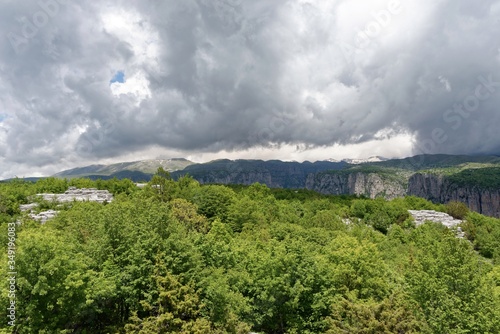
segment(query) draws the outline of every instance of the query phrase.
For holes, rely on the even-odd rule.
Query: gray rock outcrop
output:
[[[41,194],[37,194],[37,196],[41,196],[44,200],[51,201],[55,201],[60,203],[64,203],[76,201],[89,201],[101,203],[107,202],[111,202],[113,199],[113,195],[107,190],[100,190],[93,188],[83,188],[79,189],[75,187],[70,187],[65,193],[61,194],[49,194],[45,193]]]
[[[37,214],[35,213],[30,213],[29,216],[33,219],[43,224],[48,220],[54,218],[59,212],[60,211],[50,210],[46,210],[48,211],[43,211]]]
[[[489,189],[481,189],[475,186],[458,186],[448,181],[445,176],[431,174],[417,173],[410,177],[408,185],[408,195],[418,196],[437,203],[446,203],[450,201],[459,201],[464,203],[468,206],[470,210],[489,216],[500,218],[500,189],[493,190]]]
[[[31,203],[27,204],[24,204],[20,205],[20,211],[22,212],[31,211],[38,207],[38,203]]]
[[[41,197],[45,200],[50,201],[54,201],[58,203],[66,203],[76,201],[88,201],[101,203],[110,202],[113,200],[113,196],[108,190],[100,190],[93,188],[83,188],[79,189],[75,187],[70,187],[64,194],[38,194],[35,196]],[[50,219],[54,218],[59,212],[55,210],[48,210],[37,213],[34,211],[38,207],[38,203],[31,203],[20,205],[21,212],[29,212],[28,216],[37,221],[43,224]]]
[[[403,185],[399,182],[385,178],[376,173],[366,173],[356,172],[354,173],[328,173],[310,174],[307,178],[305,186],[307,189],[316,191],[323,194],[341,195],[346,194],[363,195],[373,199],[380,196],[389,199],[405,196],[406,191]]]
[[[408,210],[414,221],[417,226],[422,224],[427,221],[435,222],[436,223],[440,223],[445,226],[451,229],[456,228],[457,233],[457,237],[463,238],[464,234],[462,230],[459,225],[462,223],[462,220],[456,219],[449,215],[445,213],[432,210]]]

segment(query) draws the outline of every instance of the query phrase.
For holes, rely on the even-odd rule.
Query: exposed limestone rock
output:
[[[57,215],[59,211],[51,210],[46,210],[48,211],[44,211],[37,214],[31,213],[29,215],[31,218],[43,224],[48,220],[53,218]]]
[[[38,204],[36,203],[31,203],[29,204],[24,204],[20,205],[20,211],[23,212],[30,211],[30,212],[34,209],[38,207]]]
[[[62,203],[68,202],[79,201],[89,201],[101,203],[107,202],[111,202],[113,199],[113,195],[107,190],[98,190],[94,188],[85,188],[79,189],[75,187],[71,187],[63,194],[37,194],[37,196],[41,196],[44,200],[50,201],[54,201]]]
[[[462,223],[462,220],[456,219],[449,215],[445,213],[432,210],[409,210],[409,212],[413,218],[417,226],[421,225],[426,221],[430,221],[443,224],[445,226],[451,229],[456,227],[457,233],[457,237],[464,238],[464,234],[462,230],[459,225]]]
[[[79,189],[75,187],[70,187],[64,194],[37,194],[36,196],[42,197],[44,200],[51,201],[55,201],[59,203],[66,203],[76,201],[88,201],[101,203],[113,201],[113,196],[108,190],[98,190],[94,188],[85,188]],[[39,213],[33,213],[34,209],[38,207],[38,203],[31,203],[29,204],[20,205],[20,210],[23,212],[30,212],[28,216],[37,221],[43,224],[48,220],[53,218],[57,215],[59,211],[51,210],[43,211]]]

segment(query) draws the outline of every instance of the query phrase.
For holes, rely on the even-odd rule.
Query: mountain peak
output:
[[[379,156],[371,156],[371,157],[363,159],[345,159],[341,160],[343,161],[350,164],[358,164],[369,163],[386,161],[388,160],[387,158]]]

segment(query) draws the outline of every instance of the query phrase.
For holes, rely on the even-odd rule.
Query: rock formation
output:
[[[110,202],[113,200],[113,196],[108,190],[98,190],[94,188],[86,188],[78,189],[75,187],[70,187],[64,194],[37,194],[36,196],[42,197],[45,200],[50,201],[54,201],[58,203],[66,203],[76,201],[88,201],[101,203]],[[19,206],[22,212],[29,212],[28,216],[37,221],[43,224],[48,220],[53,218],[57,215],[59,211],[53,210],[48,210],[37,213],[34,211],[38,207],[38,203],[31,203]]]
[[[489,216],[500,218],[500,189],[484,189],[477,186],[459,186],[442,175],[415,173],[403,182],[396,177],[392,178],[383,174],[375,173],[353,172],[349,173],[341,172],[309,174],[305,184],[305,188],[325,194],[341,195],[346,194],[362,195],[372,198],[381,196],[387,199],[391,199],[408,195],[421,197],[436,203],[447,203],[451,201],[459,201],[465,203],[473,211]]]
[[[386,178],[376,173],[366,173],[356,172],[354,173],[326,173],[310,174],[307,178],[305,185],[307,189],[316,191],[323,194],[332,194],[337,195],[348,194],[363,195],[371,198],[375,198],[381,196],[388,199],[392,199],[406,195],[406,191],[400,182]]]
[[[434,155],[423,155],[399,160],[391,160],[359,165],[354,167],[342,162],[325,161],[312,163],[308,162],[299,163],[295,162],[248,160],[217,160],[209,163],[190,165],[183,170],[171,173],[174,180],[188,174],[201,183],[234,184],[248,185],[258,182],[274,188],[304,188],[325,194],[342,195],[362,195],[370,198],[381,197],[389,199],[410,195],[421,197],[437,203],[446,203],[453,200],[463,202],[472,210],[486,215],[500,218],[500,186],[492,186],[484,183],[480,186],[464,186],[467,182],[458,174],[453,182],[449,176],[425,174],[418,171],[438,169],[447,172],[452,167],[458,170],[468,163],[500,165],[500,157],[477,157]],[[485,178],[498,179],[498,173],[494,167],[487,173],[483,173]],[[482,172],[488,168],[481,168]]]
[[[437,203],[446,203],[450,201],[459,201],[464,203],[472,210],[488,216],[500,218],[500,189],[482,189],[476,186],[458,186],[452,183],[443,176],[431,174],[416,173],[410,177],[408,184],[408,195],[418,196]]]
[[[445,226],[451,229],[456,228],[457,233],[457,237],[464,238],[464,234],[460,226],[459,226],[462,222],[462,220],[455,219],[451,216],[445,213],[432,210],[409,210],[409,212],[416,224],[418,226],[422,224],[427,221],[429,221],[443,224]]]
[[[223,159],[204,164],[199,164],[188,166],[184,170],[172,173],[172,176],[175,180],[184,175],[188,174],[198,181],[203,184],[211,183],[224,184],[240,184],[249,185],[257,182],[273,188],[304,188],[305,183],[309,174],[323,171],[344,169],[347,164],[344,162],[331,162],[325,161],[312,163],[308,162],[299,163],[297,162],[286,162],[275,160],[268,161],[254,160],[225,160]]]
[[[43,224],[48,220],[54,218],[59,212],[60,211],[52,210],[46,210],[48,211],[43,211],[37,214],[38,213],[30,213],[29,216],[33,219]]]
[[[107,190],[98,190],[94,188],[86,188],[78,189],[75,187],[70,187],[65,193],[61,194],[37,194],[37,196],[41,196],[44,200],[50,201],[54,201],[62,203],[68,202],[79,201],[89,201],[101,203],[106,202],[111,202],[113,199],[113,195]]]

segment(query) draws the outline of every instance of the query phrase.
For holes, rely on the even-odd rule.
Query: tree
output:
[[[354,296],[350,295],[338,298],[334,304],[332,314],[328,319],[329,325],[329,330],[325,333],[330,334],[344,333],[348,334],[383,333],[389,334],[392,333],[431,333],[419,308],[404,292],[399,291],[395,291],[392,295],[378,302],[372,299],[366,300],[359,300]]]
[[[164,202],[168,201],[172,198],[174,189],[175,187],[175,183],[172,179],[169,172],[165,170],[161,167],[159,167],[149,183],[149,184],[157,195],[157,197],[160,201]]]
[[[498,322],[494,321],[495,313],[490,306],[496,304],[492,291],[492,287],[484,284],[483,278],[490,269],[488,265],[478,259],[467,241],[457,239],[452,232],[437,224],[427,223],[420,226],[411,233],[410,239],[413,243],[405,271],[405,278],[409,294],[420,306],[432,333],[488,333],[499,332]]]
[[[199,295],[195,292],[193,284],[184,285],[180,283],[179,279],[167,271],[164,264],[160,263],[155,266],[154,280],[155,279],[157,290],[152,292],[156,297],[153,303],[142,301],[144,309],[148,311],[149,315],[141,318],[135,312],[129,322],[125,327],[126,333],[148,334],[165,333],[211,333],[211,324],[207,319],[203,319],[200,315],[200,311],[203,306],[200,302]]]
[[[483,256],[487,258],[493,258],[495,264],[500,264],[500,220],[490,217],[486,217],[474,212],[469,212],[466,217],[465,221],[461,224],[466,236],[473,244],[475,249]]]
[[[269,333],[314,333],[323,332],[326,327],[325,318],[329,315],[332,296],[331,272],[327,261],[315,252],[315,247],[301,238],[288,238],[284,236],[283,240],[272,239],[266,242],[256,240],[245,244],[246,254],[240,258],[238,268],[247,268],[249,277],[247,283],[242,285],[241,290],[243,295],[252,301],[252,312],[248,315],[247,322],[253,323],[255,331]],[[276,228],[286,228],[286,224],[278,224]],[[288,234],[285,229],[284,233],[276,231],[277,235]],[[303,228],[296,226],[299,231]]]
[[[207,185],[199,188],[193,196],[193,201],[198,207],[198,212],[212,221],[218,217],[223,222],[227,222],[228,211],[230,206],[234,201],[235,197],[235,192],[227,187],[218,185]]]
[[[16,264],[18,272],[17,286],[18,290],[16,296],[18,305],[22,306],[17,311],[18,324],[17,333],[31,333],[43,330],[50,332],[66,329],[71,330],[84,320],[80,318],[89,306],[86,299],[86,293],[91,277],[89,269],[87,265],[88,261],[87,257],[79,252],[76,246],[64,238],[47,229],[38,229],[21,232],[18,236],[18,245],[16,257]]]
[[[321,210],[316,212],[316,214],[305,222],[306,226],[323,228],[328,229],[344,231],[348,228],[347,227],[338,214],[333,210]]]
[[[332,279],[338,292],[342,294],[353,293],[358,299],[366,299],[373,298],[377,300],[383,299],[387,294],[389,288],[386,276],[387,271],[387,267],[383,260],[381,255],[377,249],[376,245],[366,240],[361,241],[351,236],[345,235],[340,235],[328,245],[326,256],[332,264]]]
[[[198,207],[184,199],[180,198],[176,198],[171,201],[170,205],[173,216],[180,222],[186,225],[189,230],[191,230],[203,233],[207,233],[210,227],[209,223],[206,217],[198,214]]]
[[[229,224],[234,232],[241,232],[245,224],[261,224],[265,222],[267,218],[264,211],[266,206],[263,201],[257,201],[252,199],[248,196],[244,195],[240,195],[230,204],[227,210],[227,220]]]
[[[37,193],[62,193],[68,189],[68,183],[66,179],[61,179],[53,177],[48,177],[50,178],[42,178],[38,180],[35,184],[35,188]]]

